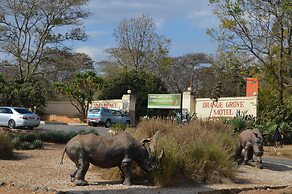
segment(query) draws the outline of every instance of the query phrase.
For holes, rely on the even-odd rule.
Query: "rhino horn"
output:
[[[163,148],[158,158],[159,162],[160,163],[164,155],[164,151]]]

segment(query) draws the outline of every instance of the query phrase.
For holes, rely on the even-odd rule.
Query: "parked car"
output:
[[[33,113],[25,108],[19,107],[0,107],[0,126],[5,126],[11,128],[19,128],[17,127],[31,128],[38,127],[40,124],[40,118],[37,114]]]
[[[93,126],[102,125],[108,128],[113,124],[118,124],[118,123],[127,125],[128,126],[130,125],[131,121],[130,122],[130,118],[128,115],[124,114],[119,110],[104,108],[93,108],[88,111],[87,120],[88,125]]]

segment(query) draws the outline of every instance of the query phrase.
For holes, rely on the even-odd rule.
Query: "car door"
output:
[[[4,125],[5,115],[5,109],[4,108],[0,108],[0,125]]]
[[[117,123],[118,121],[117,115],[117,111],[115,110],[111,110],[111,122],[113,123]]]
[[[1,125],[6,126],[8,126],[8,121],[10,120],[11,116],[13,113],[11,110],[12,109],[6,108],[1,108],[0,119]]]

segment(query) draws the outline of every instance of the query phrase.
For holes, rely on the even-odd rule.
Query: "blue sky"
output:
[[[207,29],[218,25],[218,21],[208,4],[208,0],[90,0],[86,8],[92,13],[84,22],[85,30],[88,35],[87,41],[83,42],[71,42],[68,46],[72,47],[75,52],[83,52],[87,54],[97,61],[104,60],[108,57],[104,50],[108,48],[115,47],[116,43],[113,34],[114,30],[123,18],[135,18],[142,15],[142,14],[151,16],[154,20],[156,24],[158,34],[163,35],[171,40],[170,51],[170,56],[174,57],[192,53],[203,52],[209,54],[215,54],[217,47],[215,43],[206,33]]]

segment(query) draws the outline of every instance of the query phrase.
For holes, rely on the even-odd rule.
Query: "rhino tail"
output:
[[[63,164],[63,160],[65,152],[66,152],[66,148],[64,148],[64,149],[60,163],[61,166]]]

